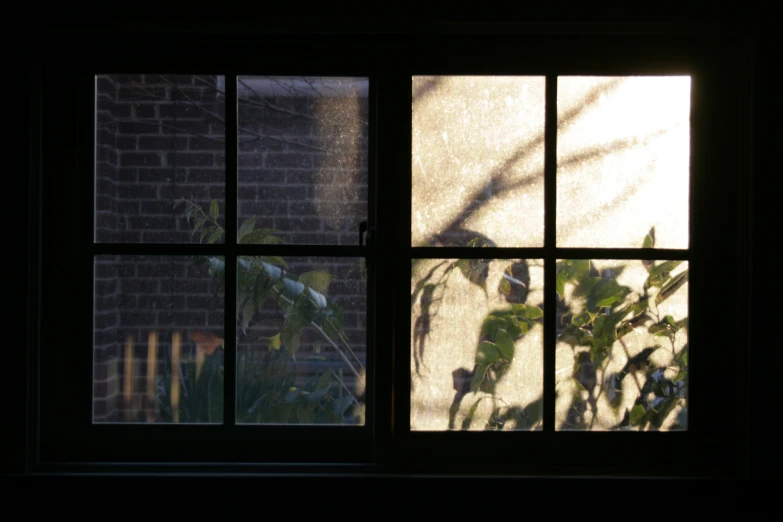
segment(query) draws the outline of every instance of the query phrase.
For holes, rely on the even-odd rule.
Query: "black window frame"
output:
[[[336,29],[294,25],[249,32],[228,30],[173,34],[123,31],[124,43],[96,49],[95,38],[106,31],[46,33],[68,37],[59,49],[39,49],[33,79],[33,129],[40,132],[39,150],[33,156],[32,254],[41,271],[31,326],[28,470],[37,471],[72,469],[178,469],[185,465],[207,470],[277,469],[314,471],[465,474],[735,476],[747,457],[744,403],[750,400],[748,371],[750,319],[742,304],[750,301],[750,161],[750,90],[744,31],[723,33],[711,26],[585,24],[580,26],[491,24],[392,26],[365,32],[356,25]],[[69,288],[55,274],[72,273],[91,290],[92,265],[58,257],[74,239],[53,228],[69,210],[76,221],[79,246],[92,245],[92,131],[84,113],[55,101],[77,99],[79,110],[92,106],[92,78],[96,72],[156,72],[166,74],[204,72],[232,74],[295,74],[369,77],[378,104],[371,108],[370,170],[377,169],[375,223],[370,223],[372,241],[368,244],[375,280],[374,399],[375,419],[355,438],[319,434],[320,428],[249,427],[245,436],[220,428],[205,436],[201,425],[185,440],[168,426],[114,426],[102,433],[71,429],[56,390],[67,390],[61,370],[92,364],[92,352],[68,359],[66,352],[43,351],[57,339],[53,333],[76,328],[79,334],[70,338],[67,347],[92,346],[92,296],[83,291],[68,299],[79,315],[57,317],[52,300]],[[573,433],[548,431],[533,433],[408,433],[409,408],[409,258],[434,253],[410,247],[410,78],[416,74],[507,74],[534,75],[691,74],[694,104],[692,124],[690,269],[692,364],[689,431],[682,433]],[[482,252],[483,257],[548,258],[547,287],[551,287],[553,262],[559,256],[621,258],[632,254],[624,250],[552,249],[552,218],[548,217],[545,248]],[[708,328],[709,317],[702,306],[718,296],[734,305],[739,321],[720,337]],[[718,371],[737,373],[725,403],[710,405],[706,392]],[[257,65],[252,48],[280,48],[270,64]],[[718,254],[736,260],[728,277],[709,261]],[[721,429],[709,429],[709,417],[727,410],[735,413]],[[700,359],[696,343],[714,343],[718,357]],[[547,200],[552,198],[553,150],[547,149]],[[676,462],[655,460],[677,443],[682,458]],[[76,181],[54,185],[51,172],[70,172]],[[708,283],[720,275],[735,282],[717,291]],[[545,419],[555,411],[550,389],[545,395]],[[91,382],[78,382],[79,396],[92,396]],[[546,349],[545,370],[553,369],[552,349]],[[545,387],[553,388],[554,375],[545,374]],[[503,458],[486,459],[487,446]],[[86,56],[83,62],[64,61],[67,56]],[[655,251],[655,259],[671,259],[671,254]],[[573,451],[589,445],[597,455]],[[284,65],[291,58],[298,59],[296,67]],[[641,450],[647,458],[628,458]],[[258,450],[265,441],[275,449]],[[519,49],[527,52],[520,66]],[[157,254],[162,245],[144,251]],[[226,172],[233,168],[227,153]],[[435,253],[452,257],[455,251]],[[127,442],[119,452],[111,448]]]

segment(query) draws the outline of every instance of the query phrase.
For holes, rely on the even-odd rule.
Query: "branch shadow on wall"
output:
[[[421,244],[428,246],[456,247],[475,246],[495,246],[495,242],[489,237],[465,226],[468,219],[477,212],[490,206],[493,200],[511,191],[541,183],[544,176],[531,176],[518,180],[508,180],[515,166],[528,159],[532,152],[544,145],[545,137],[543,132],[520,145],[510,157],[487,174],[485,182],[471,192],[466,203],[440,230],[426,238]],[[421,309],[414,322],[412,350],[416,375],[421,376],[420,370],[425,364],[428,334],[438,311],[436,295],[445,291],[445,284],[455,265],[449,266],[439,281],[433,281],[433,275],[445,262],[437,265],[416,283],[411,298],[412,310],[417,301]],[[584,149],[558,161],[557,168],[561,169],[639,146],[666,134],[668,129],[659,129],[640,138],[632,139],[622,139]],[[493,413],[485,429],[499,429],[511,419],[517,420],[517,426],[524,425],[530,427],[541,418],[543,396],[525,407],[509,404],[502,415],[493,404]],[[624,82],[621,77],[590,89],[582,103],[573,106],[561,113],[557,123],[558,133],[566,130],[581,116],[604,96],[612,93]],[[456,417],[462,406],[462,402],[471,391],[471,382],[475,381],[478,365],[474,364],[472,369],[461,367],[454,370],[451,375],[454,394],[449,411],[449,429],[455,429]],[[413,95],[414,107],[425,98],[436,95],[444,83],[440,77],[425,81]],[[642,188],[638,184],[631,187],[620,195],[602,204],[594,215],[600,215],[601,211],[617,205],[621,198],[630,198]],[[481,400],[494,400],[494,396],[478,399],[469,409],[461,424],[461,429],[468,429]],[[481,285],[486,277],[486,267],[472,279],[469,273],[465,274],[470,281]],[[525,304],[528,285],[523,296],[516,302]],[[527,261],[515,265],[527,271]],[[477,354],[482,341],[480,337],[477,346]],[[411,379],[411,392],[414,387],[414,379]],[[489,260],[480,259],[479,261],[487,264]],[[568,221],[558,226],[569,226]]]

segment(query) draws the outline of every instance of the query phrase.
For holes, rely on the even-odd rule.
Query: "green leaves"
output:
[[[573,296],[576,297],[583,297],[588,296],[593,289],[603,278],[598,277],[586,276],[578,281],[574,289]]]
[[[212,200],[210,204],[208,213],[202,210],[201,206],[187,200],[181,199],[175,203],[175,207],[183,203],[187,205],[184,215],[189,226],[191,225],[191,220],[195,219],[192,224],[191,237],[200,230],[199,242],[202,243],[206,239],[208,244],[213,244],[217,242],[221,239],[225,232],[222,227],[218,224],[219,210],[219,205],[217,200]]]
[[[252,217],[245,220],[239,228],[237,238],[237,240],[241,243],[242,238],[248,234],[248,233],[252,232],[255,226],[256,221],[256,217]]]
[[[238,362],[237,405],[240,422],[308,423],[343,423],[343,417],[356,400],[351,393],[332,384],[332,369],[318,372],[319,377],[310,379],[303,385],[297,384],[296,359],[307,326],[322,326],[323,333],[315,328],[312,333],[324,337],[317,341],[307,337],[307,343],[312,342],[318,355],[323,338],[332,346],[342,342],[350,350],[343,329],[343,309],[328,301],[326,296],[332,277],[327,271],[309,271],[297,277],[287,272],[289,266],[282,257],[273,255],[253,256],[243,255],[237,259],[237,288],[238,320],[243,332],[250,327],[268,297],[273,295],[285,312],[280,331],[271,337],[260,338],[260,345],[266,348],[261,359],[242,357]],[[196,380],[193,376],[183,378],[183,395],[201,395],[200,407],[196,417],[211,422],[222,422],[223,385],[218,383],[223,377],[222,361],[209,357],[201,375],[198,394],[186,388],[188,382]],[[193,236],[199,232],[199,242],[212,244],[224,240],[225,232],[218,222],[220,218],[220,204],[216,199],[203,207],[186,200],[177,200],[176,205],[185,205],[183,212]],[[237,231],[237,243],[264,245],[284,242],[271,228],[257,228],[258,219],[251,217],[242,222]],[[198,261],[209,262],[209,275],[223,282],[225,277],[225,262],[217,256],[203,256]],[[327,357],[308,353],[310,361],[328,361]],[[342,367],[337,372],[342,377]]]
[[[649,275],[644,285],[645,289],[661,286],[669,277],[670,273],[683,262],[681,261],[667,261],[660,264],[652,266],[649,271]]]
[[[345,395],[347,396],[340,397],[334,400],[333,406],[333,410],[336,414],[341,416],[345,415],[346,411],[351,405],[353,402],[353,397],[349,395]]]
[[[500,360],[502,353],[496,345],[486,341],[479,344],[476,355],[476,364],[481,365],[486,365]]]
[[[570,323],[576,327],[581,327],[587,325],[592,322],[593,318],[588,312],[583,312],[574,316]]]
[[[482,326],[481,333],[482,337],[487,337],[496,342],[498,333],[502,331],[514,339],[528,332],[535,322],[543,316],[543,311],[538,307],[533,305],[513,304],[510,309],[500,310],[496,310],[487,315]]]
[[[542,419],[543,413],[543,397],[542,397],[532,402],[525,408],[525,412],[527,421],[527,426],[532,427]]]
[[[481,288],[486,292],[486,279],[488,272],[488,264],[486,260],[472,259],[464,259],[456,262],[456,265],[467,279]]]
[[[281,335],[283,345],[291,357],[294,358],[299,348],[301,334],[304,327],[311,323],[308,319],[304,317],[296,311],[289,311],[286,315]]]
[[[245,303],[242,312],[242,323],[241,323],[243,331],[246,329],[256,312],[255,300],[253,298],[249,298]]]
[[[587,303],[587,307],[589,311],[595,313],[602,307],[607,307],[623,300],[627,294],[629,294],[631,290],[627,287],[622,286],[618,284],[615,278],[601,278],[593,287],[588,296]]]
[[[276,232],[272,229],[262,228],[264,229],[258,229],[247,233],[243,235],[239,241],[240,244],[270,244],[277,241],[266,240],[272,236]]]
[[[556,276],[556,291],[560,300],[563,300],[565,296],[565,286],[566,282],[570,279],[570,274],[568,270],[560,270]]]
[[[629,309],[631,316],[628,320],[632,320],[638,317],[648,311],[649,303],[647,299],[645,299],[631,305]]]
[[[646,414],[645,408],[640,404],[636,404],[631,410],[629,416],[629,421],[632,425],[637,426],[641,423],[644,418]]]
[[[515,355],[515,344],[514,339],[527,332],[532,324],[532,320],[525,316],[537,318],[543,315],[539,307],[514,304],[511,309],[494,311],[488,315],[482,326],[481,335],[490,339],[480,342],[477,348],[475,357],[476,367],[471,383],[471,392],[482,391],[493,394],[497,383],[508,370],[509,366]]]
[[[486,317],[482,326],[481,335],[489,337],[490,339],[494,339],[496,332],[500,329],[508,328],[508,327],[511,322],[508,317],[498,317],[497,313],[493,314],[491,313]]]
[[[287,264],[283,258],[279,256],[260,256],[260,260],[267,263],[275,266],[279,266],[287,268]]]
[[[222,236],[223,232],[222,230],[216,230],[210,234],[208,240],[206,241],[210,244],[214,243]]]
[[[334,303],[328,303],[326,310],[324,310],[324,314],[325,318],[323,323],[323,327],[328,336],[334,338],[339,338],[343,335],[344,313],[342,308],[338,305]]]
[[[681,365],[686,366],[688,365],[688,350],[686,345],[675,357],[675,360],[681,364]]]
[[[476,413],[478,407],[482,399],[483,398],[479,398],[468,410],[462,422],[461,427],[462,430],[466,430],[470,429],[471,424]]]
[[[318,381],[316,385],[316,390],[322,390],[326,389],[328,390],[331,384],[331,371],[328,370],[323,372]]]
[[[489,393],[494,393],[494,389],[497,382],[507,370],[510,362],[513,358],[514,354],[514,342],[505,330],[499,330],[496,337],[497,344],[487,341],[482,342],[478,345],[476,356],[476,367],[470,388],[471,392],[476,392],[480,390]]]
[[[656,296],[656,304],[661,302],[676,292],[680,287],[684,285],[688,278],[688,270],[685,270],[664,283]]]
[[[680,328],[679,324],[675,321],[671,315],[667,315],[659,323],[652,325],[648,328],[648,333],[658,336],[663,336],[667,337],[671,340],[673,340],[675,335]]]
[[[589,260],[564,260],[559,263],[560,264],[556,278],[556,290],[561,300],[564,298],[565,290],[565,284],[570,281],[578,285],[583,284],[588,278],[590,270],[590,264]]]
[[[529,319],[534,320],[543,317],[543,312],[538,306],[532,305],[525,305],[525,317]]]
[[[605,315],[601,315],[596,318],[593,327],[593,340],[592,345],[595,347],[608,347],[612,345],[616,339],[616,323],[613,322],[610,316]]]
[[[480,390],[482,384],[488,371],[489,367],[489,363],[485,364],[481,364],[477,365],[474,375],[471,381],[470,387],[470,391],[474,393]]]
[[[502,357],[510,361],[514,358],[514,342],[509,334],[504,330],[499,330],[495,337],[496,346],[500,353]]]
[[[274,236],[275,231],[274,229],[266,228],[255,229],[256,222],[256,218],[252,217],[244,221],[238,230],[237,239],[240,244],[274,244],[281,243],[284,241],[278,237]]]
[[[329,284],[331,280],[331,275],[325,272],[315,271],[305,272],[299,276],[298,281],[320,293],[325,293],[328,289]]]
[[[281,334],[279,333],[269,338],[268,339],[268,346],[270,350],[280,350],[282,341],[281,340]]]
[[[197,230],[206,223],[207,219],[205,218],[201,218],[195,221],[191,235],[194,235]]]
[[[588,276],[590,271],[590,261],[585,259],[578,259],[576,260],[562,260],[560,264],[561,270],[567,273],[570,279],[578,280]]]
[[[271,287],[266,278],[260,273],[256,278],[254,285],[253,292],[253,300],[256,307],[260,310],[264,302],[269,294]]]
[[[283,345],[290,356],[294,359],[299,348],[301,335],[301,329],[289,328],[284,327],[281,333]]]
[[[593,334],[589,331],[583,328],[578,328],[572,324],[568,324],[557,340],[567,343],[573,347],[577,346],[592,346],[593,340]]]

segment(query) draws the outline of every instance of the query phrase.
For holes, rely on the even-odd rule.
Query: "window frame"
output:
[[[59,198],[78,202],[79,245],[88,245],[92,240],[91,199],[85,196],[85,169],[91,175],[92,133],[82,117],[77,138],[65,143],[50,140],[74,130],[72,108],[52,106],[54,86],[40,81],[53,72],[73,79],[73,72],[56,62],[71,53],[93,51],[96,33],[77,35],[60,49],[42,51],[39,86],[41,123],[40,181],[44,197],[33,207],[33,223],[40,221],[40,281],[43,307],[31,329],[35,349],[31,353],[31,428],[36,435],[29,453],[32,470],[81,469],[99,463],[102,469],[140,469],[129,462],[156,462],[146,469],[169,469],[167,448],[155,450],[151,438],[178,443],[182,465],[197,465],[209,470],[242,470],[242,463],[252,462],[256,469],[291,469],[292,456],[302,468],[316,471],[328,468],[344,472],[733,476],[744,457],[742,416],[727,421],[729,428],[721,432],[708,432],[707,412],[715,413],[697,382],[714,382],[709,372],[729,368],[729,361],[739,363],[732,398],[727,400],[727,410],[739,412],[747,399],[746,349],[748,347],[749,318],[744,316],[732,330],[736,345],[723,342],[717,352],[726,360],[722,364],[704,359],[700,369],[695,362],[699,351],[692,351],[693,383],[688,396],[694,402],[682,452],[687,456],[679,463],[640,462],[626,457],[628,452],[643,451],[649,456],[683,440],[675,438],[684,434],[542,432],[542,433],[413,433],[407,431],[410,362],[407,259],[416,255],[410,245],[410,77],[415,74],[627,74],[640,60],[648,74],[692,74],[692,90],[711,83],[720,86],[702,90],[691,122],[691,340],[716,341],[698,304],[715,295],[707,281],[720,273],[709,264],[711,254],[736,255],[732,273],[737,283],[726,290],[738,309],[749,299],[748,281],[743,277],[749,261],[748,232],[749,168],[743,140],[749,140],[750,122],[733,103],[747,103],[748,82],[740,75],[743,49],[734,49],[735,35],[664,25],[626,30],[618,35],[614,26],[483,28],[478,24],[440,33],[435,25],[419,30],[375,34],[322,33],[297,27],[254,34],[156,35],[146,42],[106,48],[75,67],[82,73],[82,83],[57,87],[91,105],[90,73],[140,71],[166,74],[193,72],[367,76],[377,85],[376,142],[370,142],[370,169],[377,168],[377,221],[369,248],[374,250],[377,297],[375,337],[375,408],[378,413],[363,440],[321,439],[317,447],[303,456],[301,444],[312,436],[305,434],[276,457],[268,452],[257,453],[257,442],[275,429],[252,426],[240,444],[225,447],[236,433],[219,429],[209,436],[198,426],[190,440],[182,441],[167,426],[121,426],[115,433],[87,433],[68,428],[59,431],[66,413],[47,402],[62,383],[57,366],[79,369],[73,361],[90,361],[93,353],[70,360],[59,354],[57,360],[39,353],[55,329],[40,326],[51,320],[54,327],[66,332],[69,321],[54,316],[50,298],[66,285],[53,279],[53,260],[46,257],[69,246],[50,226],[67,206]],[[222,51],[250,41],[256,49],[260,44],[291,44],[291,49],[274,58],[277,66],[261,70],[250,50],[226,59],[222,69],[204,65],[204,55],[216,63]],[[50,173],[63,164],[78,182],[58,186],[57,199],[51,191]],[[79,310],[88,310],[70,322],[92,325],[91,297],[84,292],[74,299]],[[156,46],[184,39],[187,52],[165,56],[153,53]],[[67,261],[58,270],[73,268],[80,281],[92,281],[92,264],[86,267]],[[715,208],[725,208],[717,223],[725,232],[722,236],[707,226],[708,213]],[[116,441],[142,441],[139,451],[111,452]],[[589,444],[599,456],[579,455],[577,460],[569,449]],[[92,347],[92,327],[71,344]],[[532,49],[523,66],[515,63],[515,48]],[[541,250],[516,249],[503,255],[522,258]],[[318,46],[339,51],[327,58],[307,46]],[[487,461],[487,443],[504,458]],[[721,161],[709,157],[720,145],[728,158]],[[734,110],[720,118],[717,107],[728,102]],[[298,65],[288,69],[283,60],[292,57],[299,59]],[[92,382],[79,384],[92,398]],[[285,435],[271,441],[285,447]],[[625,254],[613,249],[602,258]],[[613,65],[594,56],[612,56]],[[723,463],[711,457],[726,454]],[[577,249],[560,250],[579,256]],[[403,183],[393,173],[405,173]],[[367,46],[354,50],[357,40]],[[544,377],[553,387],[554,375]],[[458,468],[453,455],[462,455]],[[305,428],[314,435],[319,428]]]
[[[56,468],[80,462],[105,463],[116,462],[191,462],[197,454],[204,462],[315,463],[321,466],[345,463],[353,466],[371,461],[372,412],[364,426],[334,426],[236,425],[233,421],[233,392],[225,395],[225,422],[221,425],[131,425],[92,423],[92,409],[80,410],[74,421],[66,403],[92,401],[92,377],[93,353],[80,353],[77,364],[55,353],[41,358],[50,362],[42,367],[53,375],[62,367],[80,376],[78,385],[56,397],[42,400],[41,460],[51,461]],[[65,107],[54,122],[77,121],[75,128],[78,141],[74,146],[73,173],[81,186],[60,184],[53,191],[59,197],[83,201],[79,217],[78,262],[72,265],[82,283],[92,279],[93,257],[107,254],[186,255],[201,254],[224,255],[228,258],[262,252],[271,255],[349,256],[375,259],[370,246],[322,245],[237,245],[235,239],[222,244],[133,244],[97,243],[93,242],[94,174],[94,77],[128,61],[130,70],[154,74],[189,74],[199,70],[231,77],[256,73],[248,59],[221,64],[218,49],[205,50],[209,65],[201,67],[177,61],[173,68],[171,58],[153,59],[146,67],[133,64],[134,46],[113,48],[117,54],[112,58],[110,52],[73,70],[63,69],[58,73],[75,80],[79,87],[69,92],[79,100],[75,107]],[[326,68],[313,57],[306,61],[310,67],[286,64],[283,59],[293,56],[293,50],[260,73],[268,75],[284,75],[315,71],[315,75],[369,77],[372,85],[373,72],[357,62],[342,64],[340,72]],[[372,330],[372,283],[375,273],[368,270],[368,372],[373,371]],[[92,326],[93,297],[80,295],[79,324]],[[225,350],[226,392],[233,391],[235,357],[232,349]],[[235,205],[225,205],[226,237],[236,238],[236,209]],[[226,111],[226,143],[237,142],[236,111]],[[373,146],[375,130],[369,128],[368,168],[369,193],[374,189]],[[226,176],[226,201],[236,201],[237,176]],[[228,313],[235,309],[236,289],[231,285],[225,285],[225,300]],[[236,157],[227,147],[225,172],[236,171]],[[228,319],[225,324],[225,339],[233,338],[237,327]],[[79,328],[79,340],[92,347],[92,334]],[[236,82],[227,81],[227,99],[236,99]],[[236,268],[227,261],[226,281],[234,279]],[[371,86],[369,95],[370,119],[374,116],[374,92]],[[368,220],[373,223],[374,201],[368,198]],[[63,431],[72,435],[70,440],[57,436]],[[367,394],[368,404],[374,399],[371,386]],[[59,287],[68,288],[68,282],[58,282]],[[69,293],[79,293],[74,285]],[[259,449],[259,439],[267,444]],[[52,199],[52,206],[57,207],[57,199]]]
[[[545,164],[548,207],[545,215],[547,244],[542,248],[512,248],[482,249],[480,254],[471,249],[411,247],[409,241],[403,262],[422,257],[545,258],[545,288],[554,288],[554,260],[563,258],[650,259],[689,259],[689,341],[690,349],[689,426],[687,432],[546,432],[548,412],[550,420],[554,411],[554,336],[552,329],[553,301],[545,301],[544,432],[507,433],[465,432],[408,432],[410,414],[408,401],[395,409],[395,417],[403,420],[399,435],[400,457],[411,468],[423,473],[449,469],[455,455],[460,455],[459,473],[506,473],[518,468],[534,476],[584,474],[603,476],[643,474],[656,476],[717,475],[733,473],[738,454],[726,455],[726,448],[737,450],[738,440],[734,434],[717,433],[707,425],[710,416],[721,418],[715,404],[710,404],[704,394],[718,381],[713,377],[720,371],[732,371],[726,363],[737,359],[744,319],[740,306],[745,289],[739,284],[732,300],[739,323],[728,327],[737,343],[734,347],[719,339],[707,324],[706,304],[722,296],[706,282],[721,276],[708,257],[730,250],[716,236],[716,230],[730,230],[738,216],[733,196],[706,181],[718,179],[735,182],[739,194],[746,190],[742,177],[734,178],[733,165],[716,163],[709,151],[720,148],[717,143],[731,144],[737,137],[726,121],[716,122],[719,106],[741,92],[743,79],[729,76],[736,71],[718,62],[728,57],[709,45],[727,45],[718,38],[712,40],[685,33],[669,39],[666,45],[654,49],[655,35],[618,37],[625,48],[613,55],[612,63],[588,58],[591,54],[608,57],[615,36],[582,37],[571,34],[541,41],[532,36],[534,50],[549,45],[569,54],[551,62],[551,53],[525,67],[513,68],[513,57],[499,53],[476,64],[464,59],[473,40],[466,38],[446,51],[420,56],[408,68],[408,75],[478,75],[482,74],[557,75],[692,75],[690,214],[690,243],[687,250],[656,250],[646,256],[638,249],[554,248],[552,205],[555,151],[548,147]],[[731,412],[747,399],[741,386],[745,376],[739,370],[733,384],[739,386],[726,407]],[[401,299],[397,312],[404,325],[396,330],[401,339],[410,333],[410,311]],[[677,458],[643,462],[627,457],[641,451],[646,455],[662,455],[677,446]],[[731,250],[738,260],[736,281],[740,281],[745,253],[739,248],[742,232],[731,238],[737,250]],[[696,343],[718,347],[713,359],[704,359]],[[410,374],[397,375],[397,389],[410,390]],[[410,346],[397,348],[403,364],[411,359]],[[406,231],[410,231],[410,196],[404,212]],[[707,223],[724,207],[723,224]],[[487,448],[503,459],[487,461]],[[574,448],[591,447],[592,455],[581,451],[575,457]],[[399,274],[397,285],[409,285],[409,281]],[[672,59],[661,59],[668,44]],[[717,82],[723,82],[723,88],[705,88]],[[548,85],[548,101],[552,99],[552,87]],[[516,39],[521,49],[525,37]],[[725,460],[716,459],[715,455],[725,455]],[[549,120],[547,133],[554,128]],[[410,142],[410,127],[405,138]],[[738,423],[730,431],[739,431]]]

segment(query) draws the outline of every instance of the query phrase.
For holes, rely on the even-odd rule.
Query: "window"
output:
[[[547,76],[442,76],[413,78],[413,128],[412,245],[437,259],[412,260],[413,348],[411,428],[415,430],[462,429],[552,429],[628,429],[687,429],[687,297],[690,77],[630,76],[603,77]],[[555,415],[542,420],[543,404],[552,400],[544,387],[544,361],[555,351]],[[606,249],[624,249],[625,260],[571,259],[574,246],[589,258],[606,255]],[[557,147],[556,165],[545,167],[546,150]],[[657,261],[657,248],[673,247],[665,253],[678,259]],[[557,344],[545,343],[546,331],[555,328]],[[455,246],[462,259],[445,261]],[[524,248],[529,259],[518,259],[514,248]],[[546,130],[547,110],[557,115]],[[548,322],[543,309],[557,314]]]
[[[112,75],[96,77],[96,253],[94,423],[363,424],[368,322],[365,259],[359,241],[368,216],[367,162],[369,81],[363,77],[237,76],[234,90],[225,91],[223,75]],[[237,340],[226,344],[224,317],[226,281],[234,280]],[[236,175],[230,177],[232,199],[226,198],[225,155],[235,154]],[[167,252],[162,256],[142,256],[149,244]],[[236,121],[227,122],[226,106],[237,107]],[[183,244],[192,247],[189,255],[176,255]],[[129,246],[139,250],[137,255],[121,255]],[[237,126],[228,143],[227,125]]]
[[[37,338],[36,464],[40,470],[92,462],[230,463],[300,463],[354,470],[454,473],[733,474],[739,420],[724,415],[749,399],[738,385],[715,396],[746,348],[745,284],[723,285],[717,281],[743,281],[745,231],[740,153],[734,143],[749,130],[720,112],[742,94],[743,82],[713,53],[712,40],[684,31],[662,41],[657,35],[549,33],[485,34],[306,35],[291,33],[199,39],[184,34],[115,40],[97,50],[91,38],[77,39],[43,57],[43,69],[64,81],[40,84],[44,107],[41,170],[41,315]],[[643,300],[669,293],[681,304],[646,321],[644,336],[660,333],[664,353],[644,352],[646,336],[623,355],[612,341],[593,351],[580,336],[599,337],[607,319],[628,308],[606,335],[617,335]],[[291,395],[265,404],[260,389],[242,395],[250,344],[261,354],[296,354],[302,373],[283,383]],[[284,314],[299,297],[321,315],[335,302],[343,312],[343,332],[355,358],[316,316],[292,337]],[[652,377],[655,364],[669,388],[640,392],[632,381]],[[305,128],[299,135],[257,118],[271,114]],[[581,283],[606,286],[606,293],[573,297]],[[711,303],[719,303],[727,320],[717,330]],[[99,328],[114,332],[100,356]],[[128,198],[111,197],[100,207],[104,192],[123,190]],[[593,154],[587,169],[569,158]],[[520,162],[502,165],[524,143]],[[638,354],[647,368],[624,368]],[[65,52],[87,57],[78,63],[61,59]],[[257,298],[258,287],[284,302]],[[198,382],[205,401],[190,403]],[[670,411],[657,420],[660,404],[669,399]],[[736,253],[737,264],[715,263]],[[597,391],[578,389],[591,379]],[[301,183],[311,169],[321,176]],[[557,371],[576,367],[566,380]],[[604,371],[602,356],[617,366]],[[620,141],[614,153],[600,147]],[[629,121],[630,108],[645,114]],[[113,137],[101,128],[117,124]],[[608,413],[613,399],[624,406]],[[452,286],[444,293],[445,270]]]

